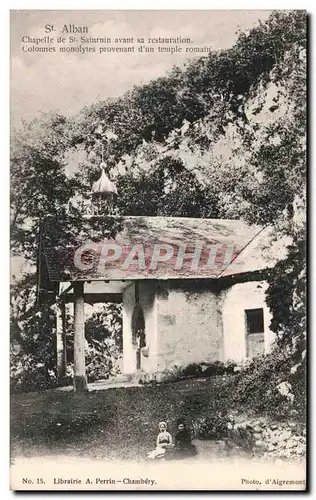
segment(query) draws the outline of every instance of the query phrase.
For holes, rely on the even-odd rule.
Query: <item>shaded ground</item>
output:
[[[142,460],[154,446],[159,421],[167,420],[171,433],[175,432],[177,417],[185,417],[189,426],[201,415],[216,413],[221,410],[229,408],[231,397],[222,377],[212,377],[211,379],[189,380],[155,386],[116,388],[79,395],[67,392],[50,391],[39,393],[11,395],[11,436],[12,456],[38,456],[50,454],[68,455],[93,458]],[[220,446],[213,442],[201,442],[198,446],[202,453],[214,455],[221,452]]]

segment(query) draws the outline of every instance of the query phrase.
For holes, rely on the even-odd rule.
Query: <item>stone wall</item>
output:
[[[185,366],[189,364],[222,360],[223,356],[223,340],[221,320],[221,305],[215,292],[212,288],[212,282],[207,283],[209,288],[205,288],[205,284],[191,286],[189,282],[182,280],[182,284],[175,282],[165,282],[157,295],[157,321],[158,331],[157,368],[158,372],[171,371],[174,367]],[[186,289],[182,290],[185,282]]]
[[[157,381],[164,380],[163,374],[191,364],[210,363],[217,361],[242,361],[247,357],[245,310],[250,309],[262,308],[264,313],[264,352],[268,352],[275,336],[269,329],[271,316],[265,301],[266,282],[259,281],[237,283],[219,292],[212,280],[173,280],[159,281],[139,281],[139,300],[145,316],[148,353],[141,357],[142,372],[150,374],[158,373]],[[123,293],[123,318],[124,374],[136,374],[136,350],[132,343],[131,319],[135,302],[135,285],[131,284]]]
[[[306,430],[302,425],[295,422],[269,422],[264,418],[253,420],[247,420],[237,423],[230,427],[229,434],[229,443],[232,447],[239,446],[242,448],[246,448],[255,455],[265,458],[295,459],[299,459],[305,456],[306,452]]]
[[[263,308],[264,318],[264,351],[266,354],[269,350],[274,338],[274,334],[270,331],[269,327],[271,319],[271,314],[265,302],[265,291],[268,286],[266,282],[260,281],[254,281],[250,282],[240,283],[234,285],[227,289],[222,291],[220,295],[223,302],[223,323],[224,345],[224,360],[242,361],[247,357],[246,340],[246,332],[245,309],[252,309]]]

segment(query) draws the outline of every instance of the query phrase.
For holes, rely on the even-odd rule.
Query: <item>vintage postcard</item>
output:
[[[11,326],[10,349],[11,429],[10,486],[12,490],[187,491],[306,490],[306,282],[306,85],[307,13],[302,10],[148,11],[110,10],[12,10],[11,15]]]

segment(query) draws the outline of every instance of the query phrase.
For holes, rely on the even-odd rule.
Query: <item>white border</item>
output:
[[[8,491],[9,423],[8,415],[9,407],[9,339],[8,326],[9,322],[8,305],[9,275],[8,271],[9,255],[8,243],[9,239],[8,223],[9,219],[9,150],[8,146],[9,136],[9,10],[45,9],[60,10],[118,10],[122,9],[137,10],[227,10],[248,10],[280,9],[284,10],[299,9],[306,9],[312,16],[315,12],[315,1],[274,0],[273,2],[263,2],[243,1],[237,2],[225,0],[216,3],[204,0],[186,1],[165,0],[150,2],[150,9],[147,1],[134,0],[132,4],[127,0],[109,0],[105,2],[101,0],[77,1],[62,0],[46,1],[35,0],[26,3],[12,0],[7,2],[3,1],[0,8],[1,38],[1,69],[5,76],[2,80],[1,93],[1,149],[2,154],[0,191],[1,251],[0,261],[2,265],[1,274],[1,299],[2,341],[1,350],[2,358],[0,363],[2,388],[1,401],[2,416],[1,429],[1,442],[0,485],[2,498],[9,498],[13,493]],[[312,235],[316,235],[316,206],[316,182],[313,173],[315,167],[312,147],[310,147],[309,156],[310,169],[309,180],[311,184],[310,193],[310,222],[309,235],[311,239],[310,258],[314,255],[314,243]],[[311,89],[315,82],[315,71],[314,54],[310,53],[310,83],[309,87],[310,95],[310,146],[314,144],[315,105],[311,103],[312,96]],[[309,362],[311,366],[310,395],[315,384],[315,370],[312,370],[316,342],[311,343],[311,337],[314,332],[314,318],[312,314],[310,326],[310,343]],[[310,39],[309,44],[310,52],[314,46],[314,27],[315,21],[313,18],[310,27]],[[310,262],[310,289],[315,285],[315,275],[313,267]],[[311,292],[310,311],[316,310],[316,300],[315,295]],[[310,481],[315,475],[315,458],[311,460]],[[310,444],[310,457],[315,449],[315,431]],[[40,494],[42,498],[47,498],[48,494]],[[310,422],[314,421],[310,414]],[[313,404],[312,414],[315,414]],[[221,494],[211,494],[216,496]]]
[[[259,1],[255,2],[249,0],[236,2],[232,0],[224,0],[217,2],[211,2],[208,0],[197,0],[193,2],[182,0],[165,0],[149,2],[145,0],[134,0],[132,4],[129,0],[107,0],[107,2],[100,0],[89,0],[89,2],[81,0],[76,1],[74,0],[46,0],[45,2],[38,0],[33,0],[24,5],[24,2],[12,0],[5,2],[10,10],[26,10],[30,9],[43,10],[51,9],[56,10],[118,10],[122,9],[127,10],[221,10],[274,10],[279,9],[283,10],[306,9],[310,11],[313,10],[313,2],[308,0],[300,2],[292,0],[276,0],[272,2]]]

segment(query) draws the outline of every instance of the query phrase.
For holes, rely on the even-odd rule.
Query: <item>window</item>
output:
[[[246,334],[246,357],[252,357],[256,355],[264,353],[264,318],[263,309],[261,308],[259,309],[253,309],[245,310]]]
[[[246,316],[246,320],[247,334],[263,333],[264,331],[264,322],[263,309],[261,308],[259,309],[255,309],[245,310]]]

